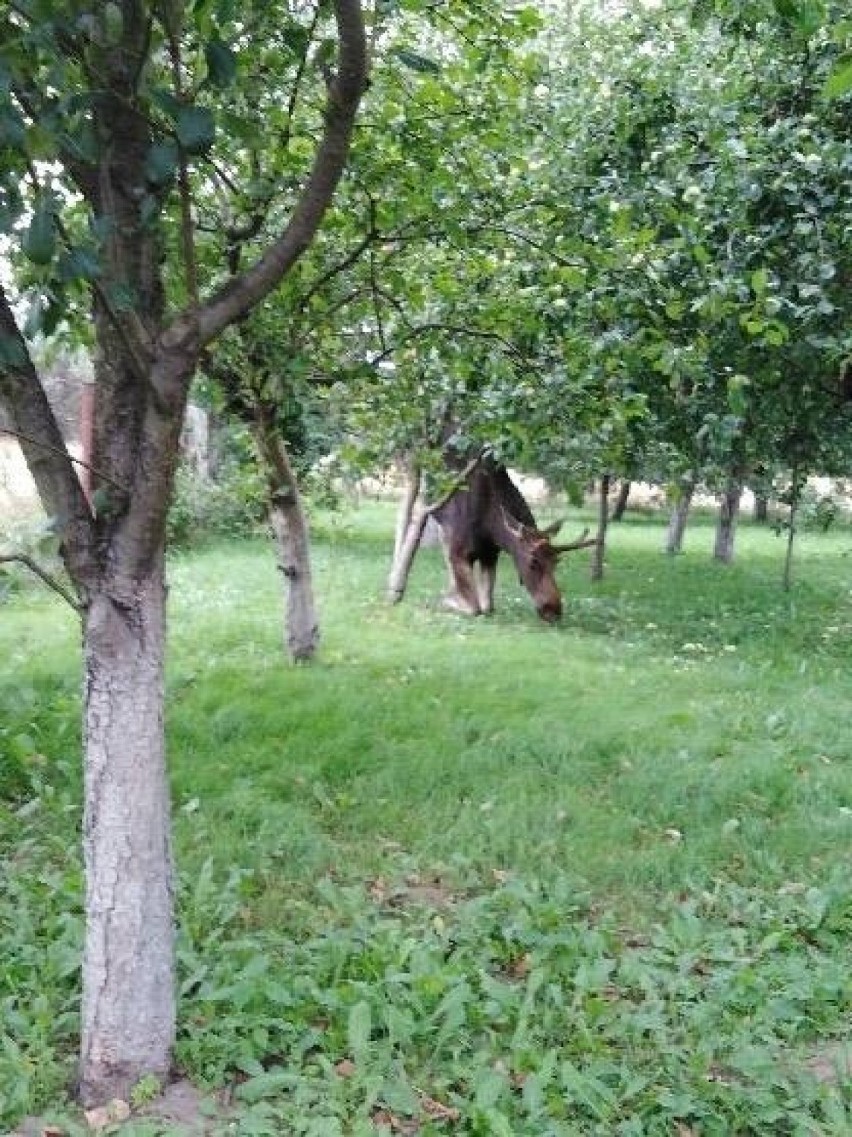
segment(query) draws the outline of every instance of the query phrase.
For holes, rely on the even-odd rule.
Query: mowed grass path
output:
[[[814,968],[807,936],[765,980],[768,992],[810,969],[823,987],[802,1027],[766,1026],[765,1058],[843,1038],[850,1006],[832,986],[849,941],[852,854],[852,748],[849,741],[852,585],[849,532],[801,538],[793,592],[780,591],[782,542],[765,529],[741,528],[737,563],[727,569],[710,561],[711,527],[698,522],[690,531],[684,556],[664,558],[660,522],[633,519],[613,528],[606,580],[592,586],[584,553],[560,567],[567,614],[555,630],[539,623],[507,560],[501,565],[496,616],[472,621],[440,610],[444,573],[437,550],[420,552],[405,603],[392,609],[382,599],[393,514],[379,505],[315,523],[315,571],[324,631],[320,658],[311,667],[289,668],[282,657],[281,600],[271,549],[259,540],[174,555],[171,564],[168,731],[181,892],[183,988],[190,1020],[179,1053],[193,1077],[263,1080],[278,1057],[291,1070],[294,1043],[274,1039],[273,1016],[251,983],[222,1010],[210,990],[247,968],[261,974],[317,935],[324,946],[355,933],[391,945],[400,934],[435,943],[436,961],[458,953],[477,973],[494,969],[495,935],[510,981],[523,980],[539,953],[542,977],[560,974],[538,937],[544,919],[642,945],[664,929],[666,958],[677,973],[684,904],[696,919],[693,947],[752,918],[742,914],[762,904],[758,934],[808,921],[814,905],[832,928]],[[27,591],[0,611],[0,700],[6,712],[0,742],[30,770],[34,786],[0,812],[0,838],[9,881],[5,944],[19,959],[5,995],[28,1042],[17,1057],[30,1071],[1,1102],[9,1116],[55,1092],[75,1027],[74,954],[79,937],[77,839],[79,633],[70,614],[49,596]],[[472,1020],[458,1019],[471,1053],[426,1061],[415,1026],[409,1032],[410,1061],[459,1112],[454,1131],[476,1133],[677,1133],[736,1133],[844,1133],[848,1109],[829,1095],[834,1115],[815,1091],[773,1090],[763,1113],[734,1077],[711,1078],[712,1046],[701,1072],[636,1083],[634,1105],[606,1079],[613,1102],[568,1107],[570,1076],[554,1057],[547,1081],[563,1105],[521,1090],[562,1036],[543,1010],[538,1043],[528,1045],[500,1087],[486,1090],[467,1070],[503,1070],[502,1043],[490,1051]],[[381,1045],[402,1028],[375,1025],[387,995],[384,959],[376,990],[349,959],[321,980],[340,994],[332,1009],[281,1010],[277,1018],[305,1016],[329,1062],[368,1049],[384,1080],[371,1098],[357,1078],[335,1093],[318,1083],[297,1108],[290,1083],[244,1093],[251,1108],[272,1111],[269,1132],[375,1132],[383,1117],[417,1116],[416,1102],[393,1107],[386,1066],[406,1050],[397,1037],[381,1064]],[[716,1086],[711,1109],[701,1095],[660,1103],[679,1078]],[[38,985],[66,992],[59,1018],[48,991],[41,1019],[20,1003]],[[648,1042],[636,1067],[654,1069],[656,1045],[696,1047],[681,1030],[678,1042]],[[612,941],[574,945],[592,960],[619,956]],[[527,930],[510,943],[489,905]],[[48,918],[37,912],[38,879],[56,906]],[[442,964],[434,961],[437,1003],[448,995]],[[597,988],[616,990],[612,964],[602,970]],[[425,1117],[422,1132],[443,1132],[448,1119]],[[40,979],[44,958],[26,937],[54,944]],[[618,1054],[639,1044],[614,1037]]]

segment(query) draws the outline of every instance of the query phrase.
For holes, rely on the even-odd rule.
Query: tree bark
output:
[[[395,531],[395,538],[393,558],[393,564],[395,565],[403,547],[417,500],[421,491],[422,475],[419,465],[413,461],[408,461],[405,466],[405,485],[398,507]]]
[[[769,503],[768,496],[764,494],[755,493],[754,500],[754,504],[753,519],[755,523],[764,524],[768,522],[768,511]]]
[[[680,484],[680,494],[673,507],[667,531],[665,550],[668,555],[678,555],[682,550],[682,546],[691,503],[695,488],[695,482],[691,479],[684,479]]]
[[[782,585],[783,591],[789,591],[792,584],[792,573],[793,555],[800,494],[800,486],[798,469],[795,465],[792,471],[790,493],[790,506]]]
[[[720,499],[720,506],[713,553],[714,559],[726,564],[732,563],[734,556],[735,534],[742,488],[742,484],[737,480],[730,480]]]
[[[631,486],[631,481],[626,479],[621,481],[617,497],[613,509],[611,519],[614,523],[622,520],[627,507]]]
[[[267,479],[270,522],[277,547],[279,568],[286,582],[284,608],[284,639],[286,650],[293,662],[308,662],[314,657],[319,644],[319,623],[313,587],[308,526],[296,475],[289,458],[286,445],[277,428],[275,408],[258,405],[253,429]]]
[[[418,499],[421,491],[422,475],[419,465],[412,461],[406,465],[406,483],[399,505],[396,522],[394,552],[387,583],[388,601],[393,604],[400,603],[404,596],[411,567],[429,517],[429,510],[422,506],[418,507]]]
[[[591,568],[591,579],[595,581],[602,580],[604,573],[604,562],[606,547],[606,539],[609,517],[609,491],[611,479],[610,474],[604,474],[601,479],[599,491],[599,500],[597,540],[593,550]]]
[[[404,596],[410,571],[426,525],[432,511],[413,502],[404,537],[395,555],[388,580],[387,590],[389,603],[399,603]]]
[[[166,773],[163,728],[163,673],[165,612],[162,553],[156,566],[146,578],[122,584],[114,580],[92,596],[84,620],[85,710],[84,714],[85,788],[83,832],[87,927],[84,951],[80,1097],[86,1106],[115,1098],[128,1099],[133,1085],[149,1073],[165,1080],[169,1072],[175,1025],[173,898],[169,795]]]

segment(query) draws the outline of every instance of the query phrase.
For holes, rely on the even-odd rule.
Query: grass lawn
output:
[[[591,585],[584,553],[560,567],[567,608],[560,628],[543,626],[504,561],[494,618],[470,620],[438,608],[445,575],[436,550],[420,552],[405,603],[389,609],[381,597],[393,520],[389,507],[374,505],[315,522],[315,570],[323,622],[323,649],[315,666],[289,668],[282,659],[281,603],[271,550],[263,541],[222,545],[172,556],[168,719],[180,900],[181,1068],[195,1083],[228,1090],[230,1134],[382,1134],[689,1136],[852,1134],[852,1066],[838,1077],[852,1034],[852,746],[849,739],[852,589],[849,530],[802,536],[792,593],[780,590],[782,542],[767,530],[743,526],[733,567],[712,563],[710,523],[692,526],[683,557],[662,557],[660,520],[630,519],[613,529],[606,580]],[[73,1066],[80,939],[78,628],[55,596],[28,588],[0,607],[0,1127],[34,1110],[59,1109]],[[137,1120],[127,1131],[150,1137],[178,1131]]]

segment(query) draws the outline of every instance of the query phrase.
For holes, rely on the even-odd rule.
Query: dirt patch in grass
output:
[[[222,1132],[231,1112],[221,1095],[204,1094],[186,1080],[180,1080],[170,1085],[154,1100],[131,1112],[124,1102],[115,1102],[100,1109],[83,1112],[66,1123],[35,1117],[26,1118],[8,1137],[69,1137],[86,1131],[106,1137],[120,1137],[125,1131],[138,1132],[142,1123],[146,1123],[144,1132],[159,1137],[213,1137]]]
[[[835,1085],[852,1081],[852,1041],[829,1043],[805,1059],[804,1064],[805,1069],[817,1080],[823,1083]]]

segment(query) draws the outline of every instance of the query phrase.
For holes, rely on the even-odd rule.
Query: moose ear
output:
[[[544,528],[539,530],[539,532],[543,537],[551,538],[557,534],[564,523],[565,518],[561,518]]]

